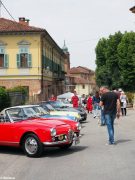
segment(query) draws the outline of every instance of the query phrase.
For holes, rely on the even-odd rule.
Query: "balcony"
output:
[[[63,71],[56,74],[56,73],[53,74],[53,78],[57,81],[64,81],[65,79],[65,73]]]

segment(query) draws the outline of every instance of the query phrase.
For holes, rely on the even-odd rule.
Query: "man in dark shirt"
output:
[[[116,115],[118,119],[120,115],[120,104],[118,95],[114,92],[109,91],[108,87],[104,86],[103,85],[100,89],[100,93],[102,94],[100,103],[101,104],[99,105],[104,107],[104,113],[107,127],[108,131],[109,139],[109,145],[114,144],[114,121],[116,117]]]

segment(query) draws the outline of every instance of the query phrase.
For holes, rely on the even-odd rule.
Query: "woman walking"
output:
[[[120,98],[121,110],[122,116],[126,116],[127,112],[126,108],[127,106],[127,97],[124,92],[121,92]]]
[[[90,93],[88,96],[87,102],[87,106],[86,107],[89,114],[89,112],[92,113],[93,108],[92,103],[93,101]]]

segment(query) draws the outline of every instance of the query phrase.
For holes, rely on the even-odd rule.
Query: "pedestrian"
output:
[[[92,113],[93,107],[92,105],[93,101],[91,94],[89,94],[87,99],[87,103],[86,108],[88,112],[89,114],[89,112]]]
[[[92,100],[93,98],[93,116],[94,118],[98,117],[99,119],[100,115],[100,105],[99,107],[100,100],[100,96],[98,90],[93,97]]]
[[[86,102],[87,100],[85,94],[82,94],[81,99],[81,106],[85,108]]]
[[[121,117],[120,116],[120,103],[118,95],[115,92],[111,92],[107,86],[102,86],[100,89],[101,95],[102,93],[100,104],[101,108],[103,105],[104,109],[104,114],[107,127],[109,138],[109,142],[108,144],[110,145],[115,144],[114,139],[114,121],[117,115],[117,118]]]
[[[100,125],[102,126],[106,125],[105,116],[104,111],[104,107],[101,107],[101,112],[100,121],[101,119]]]
[[[104,106],[103,106],[100,108],[101,110],[100,122],[100,126],[102,126],[106,125],[105,118],[104,110]],[[100,98],[101,100],[102,93],[100,91]]]
[[[113,90],[118,96],[120,100],[121,91],[123,90],[119,89],[120,90],[115,89]]]
[[[56,101],[58,99],[53,95],[55,94],[52,94],[49,100],[52,101]]]
[[[77,95],[76,91],[74,91],[74,96],[73,94],[71,101],[72,99],[72,103],[74,108],[78,108],[79,103],[79,99]]]
[[[122,116],[126,116],[127,112],[126,106],[127,108],[127,102],[128,102],[126,94],[122,91],[120,97],[121,110]]]

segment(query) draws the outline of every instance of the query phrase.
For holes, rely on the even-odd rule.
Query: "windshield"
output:
[[[55,109],[51,106],[53,105],[47,104],[44,105],[51,111],[55,111]]]
[[[26,107],[24,108],[25,114],[29,117],[34,117],[35,116],[36,118],[37,114],[33,109],[32,107]]]
[[[31,117],[38,117],[38,116],[34,110],[32,108],[28,107],[23,107],[25,108],[12,108],[7,110],[6,113],[9,117],[10,121],[16,122],[21,120],[25,120]]]
[[[65,100],[62,102],[65,104],[71,104],[69,101]]]
[[[65,107],[67,105],[60,101],[51,101],[49,102],[54,108],[58,108]]]
[[[32,107],[35,112],[39,115],[42,115],[49,114],[46,110],[39,106],[34,106]]]

